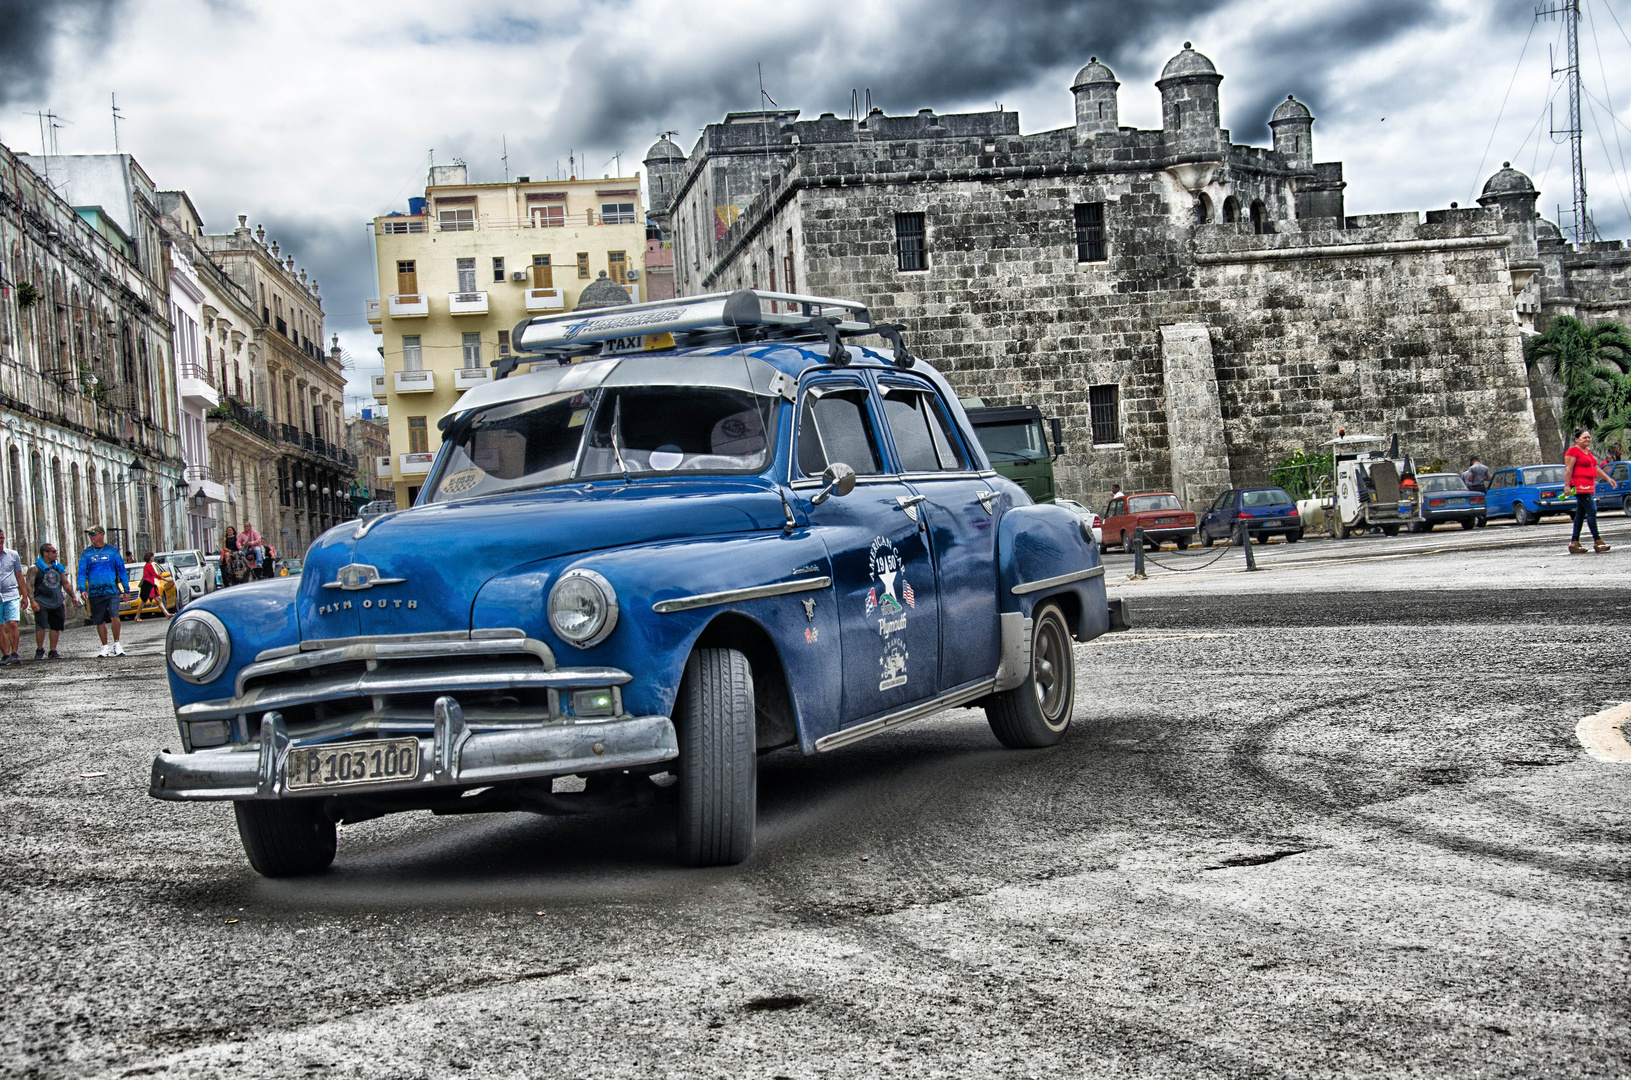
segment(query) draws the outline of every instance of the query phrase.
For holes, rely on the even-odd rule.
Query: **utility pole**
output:
[[[1568,98],[1568,119],[1566,129],[1557,129],[1554,120],[1551,132],[1554,141],[1568,140],[1570,144],[1573,194],[1572,228],[1576,245],[1597,239],[1596,231],[1587,210],[1587,195],[1583,160],[1581,102],[1581,82],[1579,62],[1579,34],[1580,0],[1555,0],[1550,6],[1536,8],[1536,18],[1562,17],[1565,22],[1567,62],[1563,68],[1556,67],[1554,57],[1552,72],[1554,77],[1561,74],[1567,82]]]

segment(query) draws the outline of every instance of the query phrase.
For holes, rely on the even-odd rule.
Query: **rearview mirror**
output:
[[[847,496],[854,488],[856,481],[856,475],[853,468],[844,463],[831,463],[824,472],[823,477],[826,486],[811,499],[813,505],[819,505],[835,494],[840,497]]]
[[[1053,459],[1057,460],[1064,452],[1062,441],[1062,424],[1059,418],[1055,417],[1050,419],[1050,423],[1053,445]]]

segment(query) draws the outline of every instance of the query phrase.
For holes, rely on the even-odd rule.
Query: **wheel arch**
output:
[[[744,654],[752,672],[755,700],[755,743],[760,753],[797,743],[799,727],[791,687],[784,662],[772,636],[759,622],[738,611],[725,611],[715,616],[695,639],[692,648],[733,648]]]

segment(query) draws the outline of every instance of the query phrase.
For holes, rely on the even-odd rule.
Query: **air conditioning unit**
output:
[[[629,269],[626,273],[626,280],[631,282],[638,281],[640,276],[639,271],[635,269]]]
[[[511,278],[512,282],[523,283],[527,281],[528,277],[526,270],[515,270],[511,272]]]

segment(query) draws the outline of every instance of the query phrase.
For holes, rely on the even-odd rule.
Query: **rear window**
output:
[[[1547,484],[1562,483],[1564,479],[1564,470],[1562,466],[1544,466],[1523,470],[1524,484]]]
[[[195,553],[188,551],[174,553],[168,556],[168,561],[174,566],[180,568],[193,568],[198,566],[198,557]]]
[[[1128,502],[1128,510],[1132,513],[1169,510],[1182,510],[1182,505],[1175,496],[1169,494],[1131,497]]]
[[[1419,479],[1420,490],[1424,492],[1437,492],[1461,490],[1465,485],[1459,477],[1446,476],[1426,476]]]
[[[1287,493],[1280,489],[1266,489],[1268,490],[1248,491],[1243,493],[1243,506],[1248,507],[1293,506],[1293,501]]]

